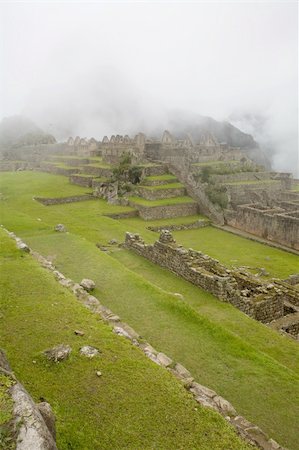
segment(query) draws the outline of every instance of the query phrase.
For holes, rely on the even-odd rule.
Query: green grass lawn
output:
[[[180,218],[146,222],[137,217],[124,220],[113,220],[102,215],[127,209],[123,207],[109,205],[102,200],[45,207],[32,200],[33,196],[46,191],[52,197],[57,189],[56,180],[61,193],[68,182],[66,178],[47,174],[19,172],[2,174],[1,192],[5,193],[1,205],[1,224],[24,238],[32,247],[44,255],[50,257],[61,271],[78,281],[85,277],[93,278],[97,284],[96,294],[103,303],[110,308],[155,346],[186,366],[199,382],[212,388],[231,401],[240,413],[260,426],[273,437],[291,450],[299,450],[296,429],[297,418],[299,414],[298,385],[299,359],[297,343],[285,338],[263,325],[250,319],[239,311],[163,269],[130,252],[110,246],[111,253],[107,254],[96,248],[95,243],[107,244],[111,237],[123,241],[125,231],[139,232],[149,243],[156,239],[157,234],[147,230],[146,226],[173,223],[181,223],[188,218]],[[177,242],[187,247],[197,248],[229,265],[255,265],[283,278],[296,271],[298,260],[296,256],[231,234],[215,228],[208,227],[203,229],[174,232]],[[56,234],[52,228],[58,223],[65,223],[70,233]],[[184,302],[174,296],[174,292],[184,294]],[[187,219],[197,220],[200,216],[194,216]]]
[[[1,230],[1,318],[2,322],[1,345],[6,351],[11,364],[17,376],[37,402],[42,397],[51,403],[57,418],[57,444],[59,449],[109,449],[172,448],[233,449],[250,449],[240,439],[220,415],[196,405],[190,394],[164,369],[155,365],[125,339],[115,335],[108,326],[87,310],[67,291],[55,281],[53,275],[48,273],[35,262],[30,255],[25,255],[16,249],[15,244]],[[72,347],[72,353],[68,361],[58,364],[47,362],[42,354],[43,350],[61,343],[66,343]],[[100,357],[90,360],[79,356],[79,348],[84,345],[93,345],[101,350]],[[6,413],[0,415],[0,420],[3,424],[10,416],[9,405],[4,404]],[[86,334],[80,338],[73,333],[75,329],[83,330]],[[97,369],[103,373],[100,378],[96,376]]]

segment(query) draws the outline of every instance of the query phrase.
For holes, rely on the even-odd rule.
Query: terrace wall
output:
[[[97,198],[89,194],[85,194],[83,195],[71,196],[67,197],[55,198],[48,198],[36,197],[33,199],[41,203],[46,206],[53,205],[70,203],[84,201],[90,200],[94,200]]]
[[[175,188],[153,189],[144,188],[140,186],[138,189],[138,192],[140,196],[148,200],[156,200],[168,198],[173,198],[182,196],[186,195],[186,191],[184,187]]]
[[[130,202],[130,206],[138,209],[140,217],[145,220],[154,220],[185,216],[194,215],[198,214],[198,207],[196,203],[183,203],[170,205],[156,206],[152,206],[150,207],[137,204]]]
[[[228,224],[236,228],[253,234],[258,236],[278,243],[294,249],[299,250],[299,211],[294,211],[287,213],[275,213],[275,209],[271,214],[271,210],[263,210],[255,208],[253,205],[242,205],[237,207],[236,212],[228,213],[226,218]]]
[[[278,288],[272,284],[268,285],[250,275],[249,273],[228,270],[216,260],[213,259],[206,255],[191,249],[188,250],[176,245],[170,232],[166,230],[160,234],[160,239],[152,245],[146,245],[139,235],[127,233],[124,245],[127,248],[133,250],[140,255],[159,265],[168,269],[197,286],[202,288],[211,293],[223,301],[229,302],[249,316],[264,323],[267,323],[283,316],[283,296]]]

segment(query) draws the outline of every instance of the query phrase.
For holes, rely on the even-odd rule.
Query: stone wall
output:
[[[237,173],[225,174],[211,174],[209,178],[214,181],[218,183],[225,183],[243,181],[254,181],[265,180],[270,179],[272,173],[268,172],[235,172]]]
[[[197,220],[197,221],[189,223],[176,224],[172,224],[161,226],[150,226],[146,227],[151,231],[157,232],[161,232],[166,229],[170,231],[178,231],[192,229],[196,229],[208,226],[210,225],[210,221],[206,220]]]
[[[275,210],[264,208],[254,207],[254,205],[242,205],[237,207],[236,212],[232,212],[228,213],[226,218],[229,225],[261,237],[278,243],[294,249],[299,250],[299,218],[296,214],[296,212],[283,213],[275,213]]]
[[[206,194],[204,185],[200,183],[195,179],[190,166],[186,163],[185,159],[179,160],[176,163],[169,166],[170,172],[174,174],[178,178],[181,183],[185,185],[186,190],[189,196],[193,198],[198,204],[200,212],[208,216],[215,223],[223,225],[224,223],[224,216],[222,210],[211,202]]]
[[[55,174],[59,175],[68,176],[75,174],[79,172],[79,169],[75,167],[74,168],[72,167],[70,168],[60,167],[52,163],[42,162],[40,165],[41,166],[37,169],[39,170]]]
[[[112,174],[112,170],[109,168],[93,166],[94,165],[84,165],[82,171],[85,173],[83,174],[93,175],[99,177],[110,177]]]
[[[85,201],[90,200],[94,200],[96,199],[93,195],[89,194],[85,194],[83,195],[71,196],[67,197],[53,198],[48,198],[34,197],[34,201],[35,200],[41,203],[46,206],[53,205],[69,203]]]
[[[78,185],[85,187],[92,187],[92,176],[86,176],[78,174],[76,175],[71,175],[69,179],[70,181],[70,183]]]
[[[262,202],[269,201],[278,197],[282,189],[280,181],[266,182],[266,180],[257,184],[226,184],[227,193],[229,200],[231,204],[234,208],[238,205],[242,204],[246,204],[252,202]]]
[[[264,323],[268,323],[283,316],[283,296],[280,290],[272,284],[268,284],[248,273],[243,271],[233,270],[229,270],[217,261],[202,253],[191,249],[188,250],[176,244],[168,230],[164,230],[160,235],[160,239],[152,245],[146,245],[139,235],[127,233],[124,245],[127,248],[133,250],[140,255],[159,265],[168,269],[197,286],[211,293],[223,301],[230,303],[251,317]]]
[[[155,206],[149,207],[138,204],[132,203],[134,202],[129,202],[130,206],[138,209],[139,214],[142,219],[147,220],[167,219],[168,218],[187,216],[192,215],[196,215],[198,212],[198,207],[196,203],[182,203],[171,205],[159,206]]]
[[[141,186],[139,187],[138,188],[138,195],[139,195],[145,199],[150,200],[156,200],[168,198],[173,198],[182,196],[186,195],[186,191],[184,187],[174,188],[152,189],[145,188]]]
[[[4,161],[0,161],[0,172],[7,171],[17,171],[28,170],[32,170],[35,168],[35,164],[30,162],[20,161],[16,161],[2,160]]]

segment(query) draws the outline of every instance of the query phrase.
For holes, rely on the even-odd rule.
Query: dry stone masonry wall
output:
[[[268,323],[283,316],[284,312],[284,296],[281,290],[273,284],[266,283],[244,271],[238,270],[229,270],[216,260],[198,251],[191,249],[188,250],[176,244],[171,234],[168,230],[164,230],[161,234],[159,240],[152,245],[146,245],[139,235],[127,232],[124,246],[133,251],[159,265],[168,269],[197,286],[200,287],[213,294],[221,300],[230,303],[251,317],[264,323]]]

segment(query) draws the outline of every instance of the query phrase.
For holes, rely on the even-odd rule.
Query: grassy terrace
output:
[[[74,174],[75,177],[87,178],[91,178],[96,179],[98,178],[94,175],[88,174],[77,173],[79,174]]]
[[[244,181],[246,180],[241,181],[231,182],[225,182],[225,185],[229,186],[244,185],[255,185],[274,184],[280,184],[280,181],[276,180],[268,179],[265,179],[261,180],[252,180]]]
[[[172,189],[183,188],[184,186],[184,185],[178,182],[179,183],[170,183],[162,185],[152,186],[141,185],[139,186],[145,189],[152,190],[157,190]]]
[[[195,163],[192,164],[192,166],[198,167],[213,166],[218,165],[222,166],[228,164],[240,164],[240,161],[238,160],[229,160],[221,161],[217,160],[215,161],[210,161]]]
[[[165,175],[151,176],[146,177],[146,180],[153,181],[167,181],[176,180],[176,177],[174,175],[168,174],[163,174]]]
[[[254,273],[259,272],[259,269],[263,267],[269,272],[269,276],[281,278],[285,278],[298,271],[298,267],[299,259],[296,255],[246,239],[228,232],[210,226],[204,228],[192,230],[185,230],[173,233],[177,242],[188,248],[190,247],[204,252],[217,259],[222,263],[229,267],[247,266],[251,268]]]
[[[183,197],[178,197],[166,199],[156,200],[152,201],[143,199],[144,198],[136,197],[129,197],[129,201],[130,201],[137,205],[145,206],[150,207],[161,206],[165,206],[177,204],[194,203],[194,201],[192,198],[185,196],[181,196]]]
[[[57,446],[61,449],[183,448],[224,449],[250,449],[236,435],[220,416],[208,410],[198,407],[180,384],[165,370],[155,365],[125,339],[115,335],[110,328],[79,304],[71,294],[57,284],[52,275],[46,272],[28,255],[22,255],[11,240],[1,232],[1,274],[1,311],[5,319],[2,330],[1,344],[5,349],[16,374],[37,402],[42,396],[52,404],[57,418]],[[70,344],[73,350],[68,360],[60,364],[48,363],[42,356],[42,350],[62,342]],[[101,349],[101,356],[91,361],[78,355],[81,345],[93,345]],[[4,393],[0,418],[0,423],[4,423],[11,415],[9,402]],[[75,336],[74,329],[85,330],[85,337]],[[101,379],[96,376],[96,369],[102,372]],[[18,293],[21,285],[22,296]]]
[[[88,167],[103,168],[107,169],[111,169],[114,168],[110,165],[100,161],[98,162],[93,162],[88,164],[82,165],[82,168]]]
[[[102,302],[133,327],[152,344],[189,368],[197,381],[214,389],[233,403],[240,413],[257,424],[290,450],[298,450],[297,427],[299,412],[299,352],[297,343],[252,320],[230,305],[221,302],[211,295],[131,252],[107,244],[111,238],[123,240],[125,231],[139,232],[148,243],[156,239],[157,234],[147,230],[147,226],[196,220],[200,216],[144,222],[139,217],[123,220],[113,220],[102,215],[131,209],[107,204],[103,200],[46,207],[32,200],[33,195],[56,197],[58,192],[65,196],[64,187],[69,185],[65,177],[33,172],[17,172],[1,174],[1,224],[23,237],[30,246],[51,259],[60,270],[77,281],[86,276],[94,279],[97,285],[96,294]],[[59,414],[66,414],[77,423],[68,430],[68,420],[60,423],[60,433],[74,433],[79,440],[78,448],[92,448],[82,444],[85,433],[81,433],[84,414],[80,411],[88,405],[88,399],[81,408],[77,400],[90,393],[90,374],[83,369],[76,370],[76,352],[69,361],[71,370],[64,370],[61,364],[53,376],[42,364],[36,353],[49,346],[55,336],[53,331],[57,326],[59,339],[63,339],[65,333],[74,340],[73,329],[84,327],[91,345],[99,342],[100,348],[105,348],[105,338],[95,338],[93,333],[101,324],[94,325],[89,316],[82,325],[77,310],[69,297],[66,302],[68,309],[66,316],[61,313],[62,303],[57,293],[50,300],[51,307],[43,308],[42,303],[53,290],[46,288],[41,293],[36,279],[29,288],[35,306],[20,306],[26,296],[15,291],[22,281],[19,267],[13,266],[13,258],[9,257],[10,283],[2,276],[1,281],[15,293],[7,298],[8,306],[4,313],[11,318],[4,321],[6,346],[12,363],[26,386],[37,398],[41,395],[53,403]],[[296,271],[298,260],[297,256],[212,228],[174,232],[177,243],[201,250],[225,263],[261,267],[283,278]],[[113,423],[115,410],[119,411],[114,434],[112,429],[112,444],[116,433],[120,433],[123,425],[129,432],[140,424],[136,417],[126,423],[118,404],[126,393],[116,387],[112,394],[107,412],[101,401],[97,401],[98,426],[104,449],[109,435],[102,427],[110,411],[110,430]],[[58,381],[58,375],[76,377],[79,372],[78,390],[76,384],[77,378],[73,378],[74,387],[71,399],[65,409],[53,396],[54,387],[58,389],[57,397],[63,401],[63,383]],[[153,388],[159,397],[164,397],[164,388],[151,386],[154,378],[144,373],[142,395],[134,389],[134,399],[127,406],[134,405],[137,397],[142,405]],[[36,328],[41,336],[47,335],[47,342],[41,341],[37,347],[27,346],[26,339],[36,339]],[[168,448],[163,442],[157,441],[152,446],[139,442],[134,448]],[[53,228],[56,223],[64,223],[70,233],[54,233]],[[57,308],[60,314],[48,322],[44,316],[36,317],[36,313],[51,314]],[[152,424],[157,416],[137,411],[146,422]],[[98,242],[112,249],[107,253],[99,251],[94,245]],[[206,448],[186,440],[181,448]],[[172,440],[169,448],[179,448],[182,441]],[[139,383],[133,379],[129,385],[129,392]],[[221,448],[227,450],[235,447],[230,442]],[[184,297],[183,302],[172,293],[181,293]],[[90,420],[87,425],[88,434],[94,422]],[[207,449],[218,448],[214,443],[209,443]],[[98,394],[96,380],[92,387]],[[116,373],[126,376],[122,368]],[[47,378],[51,387],[44,388]],[[40,378],[42,383],[40,389],[36,384]],[[86,386],[82,394],[82,378]],[[88,324],[96,327],[89,332]],[[159,414],[157,423],[164,422]],[[75,349],[76,341],[69,341]],[[36,365],[31,364],[33,359],[38,360]],[[76,421],[80,414],[80,427]],[[168,428],[164,434],[169,439]],[[19,333],[10,333],[17,328]],[[73,319],[78,321],[74,328]],[[121,448],[119,442],[114,448]],[[180,406],[175,410],[180,414]]]

